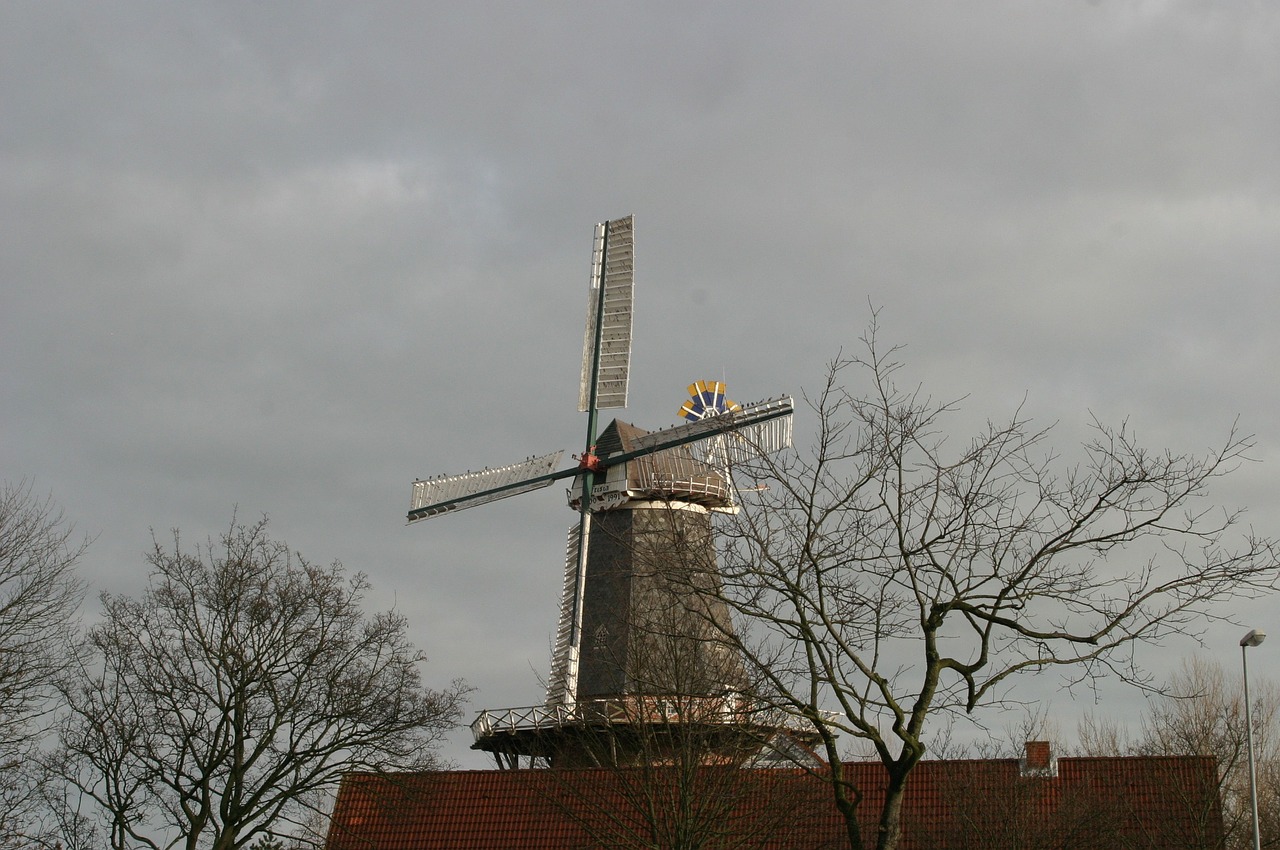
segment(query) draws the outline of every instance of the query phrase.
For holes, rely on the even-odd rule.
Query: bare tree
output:
[[[1085,757],[1099,757],[1131,754],[1133,750],[1128,732],[1121,724],[1111,719],[1101,718],[1093,713],[1084,715],[1077,727],[1077,743],[1073,754]]]
[[[1250,847],[1252,827],[1247,767],[1247,740],[1243,695],[1238,687],[1227,683],[1221,666],[1193,657],[1167,682],[1166,695],[1149,704],[1142,724],[1141,737],[1135,750],[1138,754],[1161,756],[1190,754],[1216,756],[1218,784],[1228,847]],[[1257,682],[1252,696],[1255,742],[1262,764],[1269,766],[1277,762],[1276,724],[1280,707],[1280,695],[1269,682]],[[1264,820],[1271,842],[1275,842],[1276,810],[1266,807]],[[1259,799],[1265,801],[1269,795],[1263,793]],[[1266,769],[1259,775],[1267,779]]]
[[[805,815],[813,811],[825,787],[809,771],[744,767],[744,760],[761,750],[760,729],[741,713],[737,723],[729,722],[725,713],[736,709],[704,696],[671,693],[660,697],[640,696],[614,701],[612,723],[585,729],[581,744],[593,752],[608,781],[608,795],[601,795],[598,788],[583,786],[580,769],[554,769],[548,787],[555,795],[552,800],[601,847],[676,850],[746,850],[786,844],[787,838],[803,828]]]
[[[1257,768],[1259,808],[1259,831],[1262,848],[1280,848],[1280,760],[1273,751]],[[1241,832],[1247,838],[1251,830],[1246,829]]]
[[[620,704],[613,725],[586,730],[587,744],[601,756],[599,769],[560,768],[549,770],[545,788],[555,806],[584,830],[595,846],[633,850],[727,850],[788,846],[788,839],[805,834],[806,819],[827,798],[824,785],[811,774],[801,770],[742,767],[739,748],[759,749],[749,730],[726,727],[721,717],[706,716],[719,711],[702,698],[673,696],[666,698],[637,697]],[[611,752],[625,752],[630,758],[624,764],[607,760]]]
[[[260,834],[307,815],[305,801],[317,790],[332,786],[346,770],[423,769],[436,764],[432,746],[457,721],[466,688],[458,681],[439,691],[423,687],[419,667],[425,657],[406,640],[404,619],[392,611],[366,617],[359,607],[368,585],[363,575],[346,576],[340,564],[319,568],[266,535],[266,520],[250,526],[234,524],[218,542],[186,552],[175,532],[171,549],[156,543],[148,558],[153,573],[140,598],[103,595],[104,620],[88,632],[86,661],[65,689],[70,712],[61,727],[62,775],[96,803],[110,846],[231,850],[249,845]]]
[[[807,399],[818,429],[810,449],[765,457],[735,471],[750,481],[740,512],[724,525],[723,592],[755,637],[725,635],[770,682],[772,700],[812,722],[832,764],[832,789],[853,849],[864,847],[858,822],[859,790],[843,779],[838,735],[867,741],[888,772],[888,788],[878,819],[875,847],[890,850],[900,842],[903,793],[936,719],[1007,700],[1016,676],[1058,669],[1070,685],[1108,674],[1149,686],[1132,648],[1199,630],[1226,600],[1274,589],[1279,578],[1273,541],[1238,532],[1238,515],[1203,504],[1207,488],[1246,458],[1252,440],[1232,430],[1219,448],[1199,457],[1145,449],[1125,425],[1115,429],[1096,421],[1079,463],[1063,467],[1046,445],[1051,429],[1034,427],[1021,410],[956,448],[943,435],[955,405],[897,385],[897,351],[879,349],[873,320],[861,356],[839,358],[818,393]],[[869,379],[865,395],[843,384],[855,371]]]
[[[1185,660],[1181,669],[1166,681],[1161,692],[1147,705],[1137,737],[1130,743],[1118,725],[1087,716],[1081,723],[1082,748],[1088,755],[1213,756],[1217,763],[1217,795],[1220,799],[1226,848],[1252,847],[1252,824],[1247,767],[1247,741],[1243,695],[1239,682],[1231,682],[1218,664],[1195,657]],[[1252,685],[1252,720],[1258,768],[1261,833],[1264,846],[1280,847],[1280,752],[1280,694],[1273,683],[1259,679]],[[1200,812],[1202,822],[1217,816],[1217,812]]]
[[[291,828],[285,850],[313,850],[324,846],[331,824],[337,789],[333,786],[327,786],[302,795],[298,801],[297,813],[292,816],[289,824]]]
[[[34,497],[28,482],[0,486],[0,847],[28,846],[39,838],[40,781],[34,770],[36,746],[45,732],[55,682],[67,663],[75,614],[84,594],[74,568],[88,543],[75,540],[72,526],[50,499]]]

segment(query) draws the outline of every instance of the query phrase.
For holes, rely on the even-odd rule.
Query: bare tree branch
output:
[[[845,734],[872,747],[889,772],[889,791],[878,827],[877,847],[891,850],[899,840],[898,808],[909,772],[925,753],[927,732],[937,715],[966,714],[1003,701],[1019,675],[1060,669],[1069,685],[1109,674],[1149,688],[1150,679],[1134,660],[1134,647],[1199,633],[1210,619],[1223,617],[1223,603],[1275,589],[1278,579],[1276,543],[1240,528],[1240,514],[1207,506],[1209,487],[1248,459],[1253,439],[1232,428],[1217,448],[1200,455],[1148,450],[1124,423],[1115,429],[1096,420],[1079,464],[1067,466],[1046,446],[1052,429],[1035,427],[1019,407],[1006,422],[991,423],[968,443],[955,449],[943,430],[957,403],[933,401],[918,388],[901,389],[896,351],[879,349],[873,320],[862,356],[843,356],[832,364],[820,391],[806,398],[818,430],[812,448],[763,457],[734,469],[744,493],[740,512],[723,523],[722,595],[740,615],[739,632],[723,635],[769,683],[768,699],[813,722],[826,742]],[[835,789],[844,812],[856,809],[856,789]],[[869,391],[858,395],[844,385],[856,373],[866,377]],[[839,752],[831,742],[827,748],[838,768]]]
[[[35,769],[37,746],[47,728],[56,681],[67,665],[76,612],[83,596],[83,586],[74,569],[88,542],[74,539],[74,528],[50,499],[35,497],[28,482],[0,486],[0,848],[28,847],[48,839],[40,819],[42,804],[41,778]]]
[[[85,659],[64,689],[70,712],[60,728],[63,749],[59,772],[97,804],[112,847],[237,849],[285,821],[306,816],[306,799],[334,785],[342,773],[357,770],[418,769],[435,767],[434,744],[457,722],[466,687],[458,681],[438,691],[422,686],[419,668],[426,657],[406,640],[404,618],[392,611],[366,616],[359,606],[369,585],[362,574],[347,576],[339,564],[319,568],[267,536],[265,520],[250,526],[236,524],[216,543],[187,552],[176,532],[169,548],[156,541],[148,559],[153,571],[146,591],[138,598],[103,595],[104,620],[88,632]]]

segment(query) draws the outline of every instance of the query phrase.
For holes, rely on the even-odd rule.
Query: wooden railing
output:
[[[651,696],[588,700],[569,705],[546,705],[482,711],[470,725],[475,740],[479,741],[494,734],[552,730],[570,726],[587,726],[604,724],[691,723],[714,725],[749,725],[783,729],[808,729],[809,725],[803,718],[775,709],[753,709],[742,694],[731,693],[716,697]]]

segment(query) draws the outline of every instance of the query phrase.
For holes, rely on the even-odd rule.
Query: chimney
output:
[[[1057,775],[1057,761],[1052,753],[1050,741],[1026,741],[1025,746],[1025,756],[1020,761],[1020,774],[1025,777],[1052,777]]]

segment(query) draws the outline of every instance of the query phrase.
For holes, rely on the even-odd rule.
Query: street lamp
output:
[[[1253,826],[1253,850],[1260,850],[1260,840],[1254,752],[1247,670],[1247,648],[1260,646],[1267,634],[1262,629],[1253,629],[1240,640],[1242,651],[1242,664],[1244,687],[1245,713],[1248,749],[1248,758],[1250,778],[1250,792]]]

